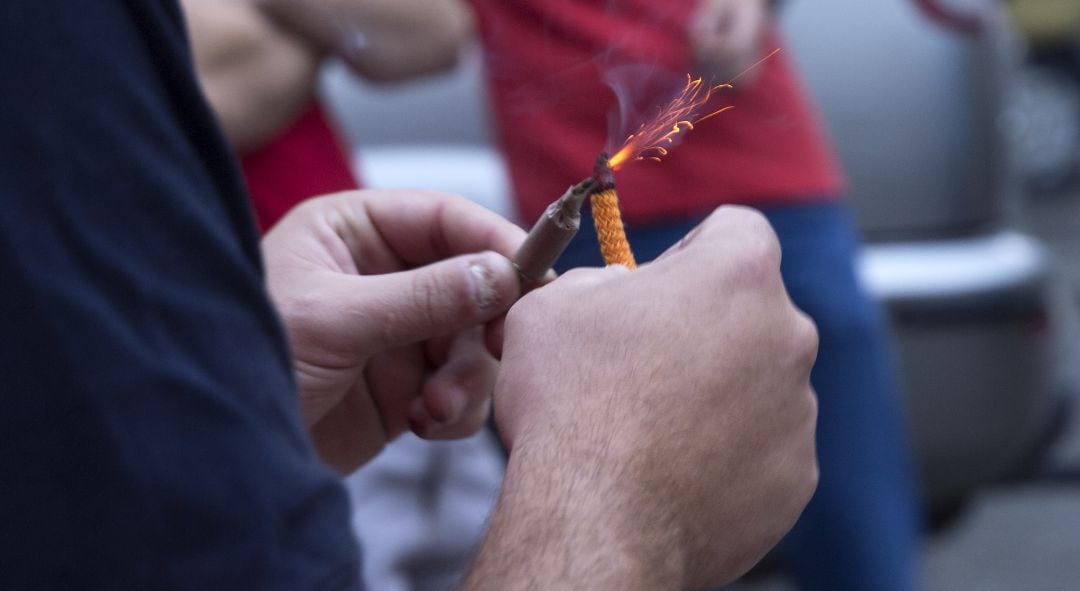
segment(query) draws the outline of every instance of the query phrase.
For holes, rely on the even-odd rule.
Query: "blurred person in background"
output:
[[[0,7],[0,48],[11,60],[0,124],[4,208],[0,209],[0,291],[5,412],[0,415],[0,469],[16,476],[0,487],[0,589],[359,589],[356,549],[348,532],[345,493],[327,464],[347,474],[365,463],[411,422],[428,437],[457,437],[481,427],[492,388],[499,394],[499,422],[512,453],[505,489],[465,589],[562,588],[697,588],[737,577],[790,527],[815,486],[813,436],[816,407],[808,377],[817,345],[813,324],[791,304],[779,276],[779,244],[760,215],[733,207],[718,211],[658,262],[631,274],[620,268],[578,271],[524,297],[510,259],[525,237],[521,228],[459,197],[417,192],[351,192],[309,201],[284,218],[260,243],[233,157],[196,82],[179,7],[174,1],[100,0],[93,11],[72,11],[68,2],[43,0]],[[605,353],[629,342],[618,363],[649,370],[648,388],[630,370],[612,374]],[[479,337],[516,302],[500,339]],[[711,335],[695,318],[720,315],[727,330]],[[675,369],[657,361],[672,349],[688,362]],[[688,434],[673,445],[666,427],[676,424]],[[635,324],[620,321],[628,307],[643,317]],[[716,301],[689,297],[703,291],[718,293]],[[700,360],[725,360],[721,373]],[[602,322],[603,330],[581,330],[587,321]]]
[[[347,0],[183,0],[201,84],[240,158],[260,227],[265,231],[295,205],[313,196],[359,187],[347,146],[341,143],[315,93],[321,64],[329,57],[342,59],[358,75],[375,82],[400,82],[455,66],[458,46],[472,33],[471,13],[455,0],[369,0],[362,2]]]
[[[663,162],[632,162],[615,175],[632,248],[644,262],[661,254],[720,203],[738,203],[763,210],[781,238],[784,279],[794,301],[818,323],[822,345],[812,378],[821,400],[818,442],[822,474],[820,487],[795,529],[781,546],[781,557],[802,590],[907,591],[916,588],[919,515],[913,469],[883,317],[855,278],[856,233],[843,196],[844,186],[833,152],[787,56],[782,52],[755,66],[768,52],[783,45],[773,22],[774,3],[767,0],[537,0],[524,5],[499,0],[472,0],[488,58],[486,65],[500,144],[508,162],[517,204],[525,220],[535,219],[553,197],[587,174],[598,151],[624,139],[651,112],[643,106],[672,97],[689,72],[715,84],[732,81],[736,89],[720,91],[716,103],[735,105],[734,111],[711,118],[686,135]],[[558,265],[560,269],[602,265],[593,229],[587,223]],[[608,116],[636,105],[642,116],[612,130]],[[617,103],[616,93],[630,100]]]

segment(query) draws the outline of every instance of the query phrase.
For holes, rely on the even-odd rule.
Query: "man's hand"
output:
[[[502,366],[495,392],[495,417],[511,453],[507,477],[492,527],[465,589],[583,588],[594,589],[697,589],[727,583],[746,571],[792,526],[816,487],[817,469],[814,451],[816,401],[808,381],[818,339],[812,322],[791,304],[779,274],[780,250],[774,234],[762,216],[745,208],[721,208],[689,236],[656,261],[631,272],[620,267],[573,271],[523,298],[507,315]]]
[[[484,324],[500,317],[519,296],[518,276],[507,257],[513,254],[526,235],[521,229],[493,213],[462,198],[414,191],[361,191],[310,200],[293,211],[268,233],[262,244],[270,293],[283,317],[291,341],[303,417],[323,458],[343,472],[353,471],[409,426],[419,435],[431,438],[464,437],[480,429],[487,415],[498,364],[485,345]]]
[[[747,71],[761,56],[763,39],[769,17],[768,0],[701,0],[688,32],[697,71],[716,84],[731,81],[734,77],[744,74],[742,81],[754,75],[754,71]]]

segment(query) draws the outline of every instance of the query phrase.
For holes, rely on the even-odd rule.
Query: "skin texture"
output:
[[[815,488],[817,477],[813,439],[817,405],[808,380],[816,349],[816,332],[812,322],[789,302],[779,274],[780,247],[763,217],[746,209],[722,208],[685,240],[655,262],[631,272],[619,267],[574,271],[523,298],[507,316],[503,363],[495,394],[496,419],[511,451],[507,478],[497,512],[466,589],[692,589],[724,584],[743,574],[792,526]]]
[[[281,23],[326,52],[339,56],[360,75],[370,80],[384,82],[400,81],[450,68],[456,64],[459,47],[472,35],[475,26],[471,10],[460,0],[257,0],[260,6]]]
[[[456,64],[459,47],[473,34],[472,12],[459,0],[181,0],[189,25],[199,79],[232,144],[242,153],[262,146],[290,122],[313,97],[320,65],[329,54],[342,58],[360,75],[375,82],[397,82],[451,68]]]
[[[243,0],[181,0],[188,22],[197,71],[203,90],[218,116],[229,140],[240,152],[260,147],[296,116],[298,112],[312,97],[321,56],[315,48],[296,35],[282,28],[251,2]]]
[[[756,75],[754,70],[747,71],[762,55],[762,41],[770,16],[768,0],[702,0],[691,20],[688,36],[698,73],[717,83],[728,82],[737,77],[740,84],[751,83]]]
[[[465,589],[691,589],[726,583],[741,575],[789,529],[812,494],[817,476],[813,442],[816,402],[808,382],[817,344],[815,326],[790,303],[779,275],[780,246],[761,214],[725,206],[661,258],[632,272],[620,267],[576,270],[522,297],[509,260],[525,236],[516,226],[463,199],[433,193],[368,191],[314,199],[290,213],[262,242],[270,292],[283,317],[292,343],[304,417],[322,457],[345,472],[355,469],[410,424],[426,438],[466,436],[480,427],[494,385],[496,418],[511,455],[501,498]],[[482,337],[481,329],[507,311],[501,371]]]
[[[302,413],[323,459],[346,474],[374,456],[390,440],[410,428],[419,435],[432,439],[464,437],[475,433],[486,420],[498,365],[484,340],[485,324],[498,319],[520,295],[517,275],[508,257],[512,256],[526,235],[518,226],[463,198],[413,191],[359,191],[311,200],[294,209],[266,235],[262,243],[270,293],[283,317],[292,344]]]

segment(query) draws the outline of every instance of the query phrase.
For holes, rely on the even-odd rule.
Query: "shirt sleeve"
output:
[[[254,228],[235,166],[195,83],[176,1],[98,0],[90,10],[59,0],[5,3],[0,10],[0,59],[4,62],[0,112],[0,367],[5,406],[0,416],[0,554],[0,588],[263,589],[357,588],[358,554],[349,528],[348,504],[339,480],[316,459],[299,420],[284,334],[263,288]]]

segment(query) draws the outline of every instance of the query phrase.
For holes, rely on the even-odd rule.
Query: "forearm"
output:
[[[260,146],[286,126],[311,98],[315,85],[320,57],[317,51],[280,27],[249,1],[183,0],[183,6],[188,17],[197,69],[204,92],[218,116],[227,135],[236,149],[242,152]]]
[[[397,81],[450,68],[456,63],[459,47],[472,35],[474,26],[471,10],[460,0],[260,0],[261,6],[281,23],[317,44],[325,51],[339,55],[359,74],[374,81]]]
[[[539,589],[647,590],[684,588],[684,564],[676,549],[682,547],[675,538],[683,533],[662,525],[661,508],[656,498],[640,494],[614,478],[596,478],[605,468],[582,460],[581,453],[574,458],[552,454],[553,445],[533,445],[523,442],[514,447],[504,482],[502,493],[487,536],[462,587],[463,591]]]

